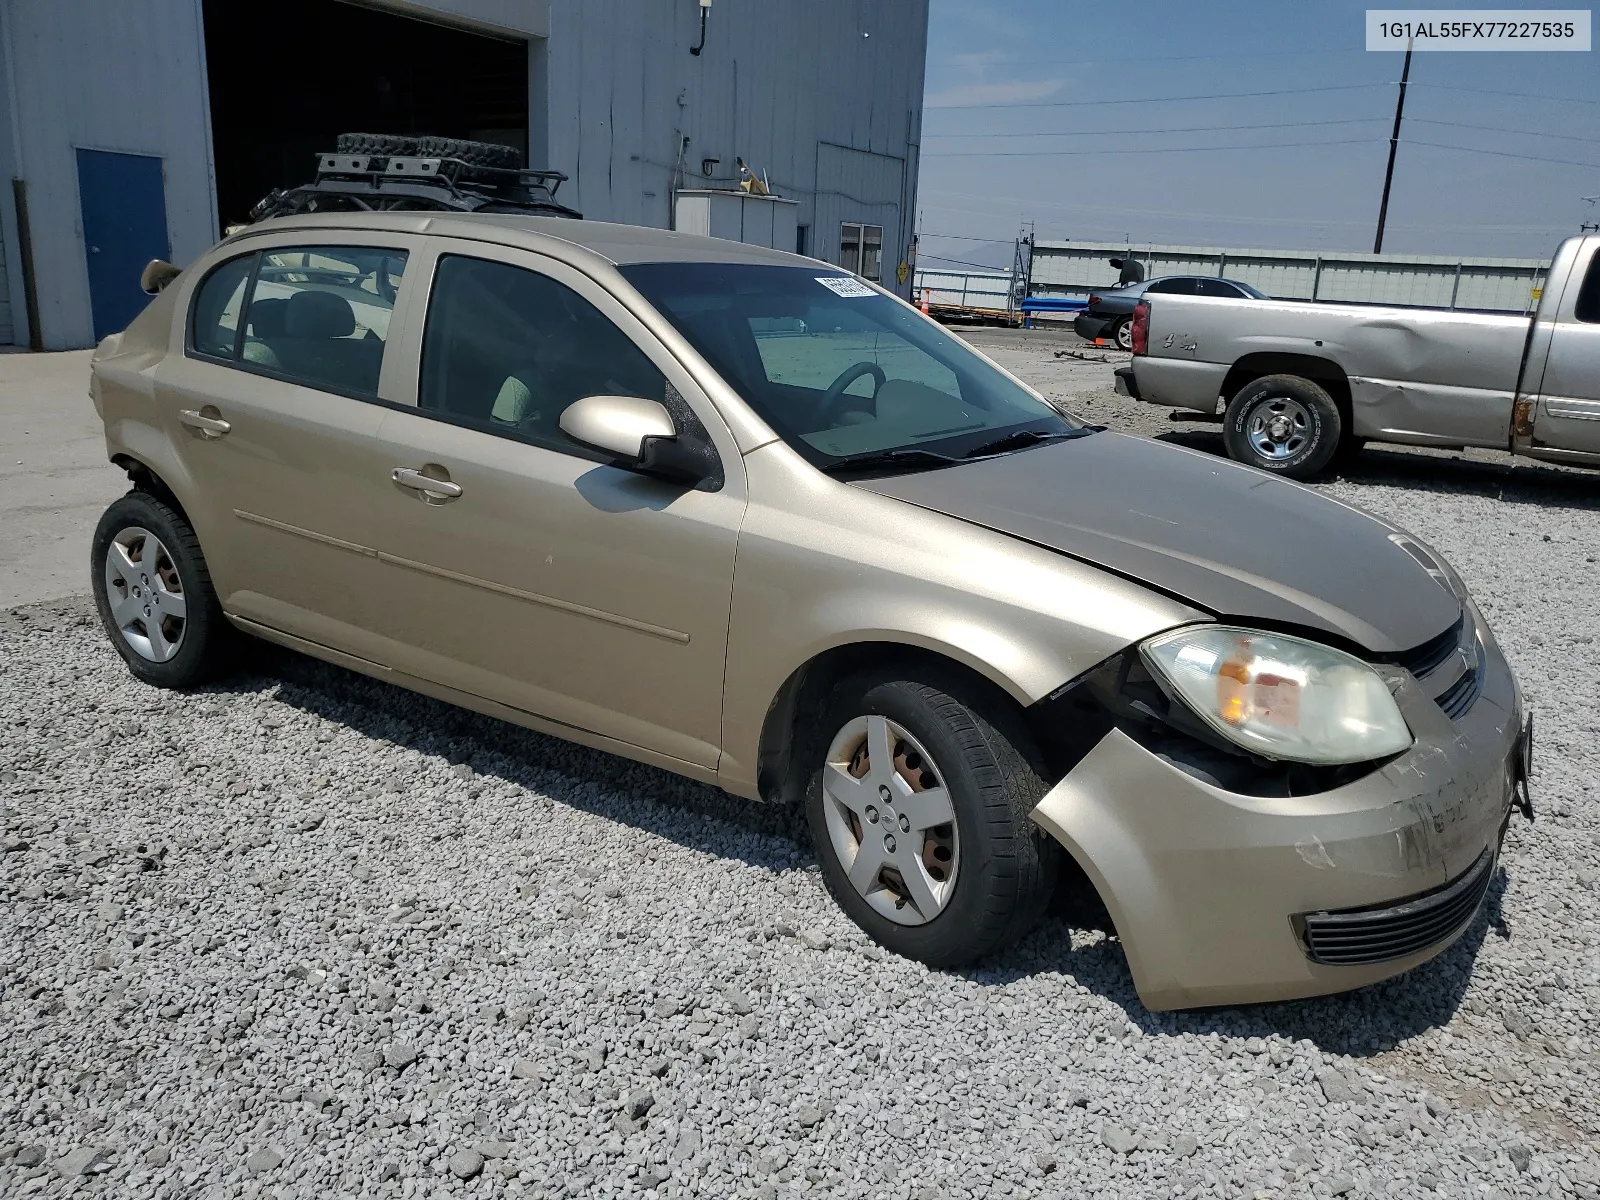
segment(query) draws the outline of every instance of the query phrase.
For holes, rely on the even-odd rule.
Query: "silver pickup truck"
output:
[[[1145,402],[1215,414],[1222,408],[1227,452],[1240,462],[1297,479],[1315,476],[1339,454],[1355,451],[1368,440],[1449,448],[1489,447],[1552,462],[1600,467],[1600,235],[1568,238],[1557,250],[1535,314],[1523,316],[1355,305],[1163,295],[1141,302],[1135,311],[1133,363],[1116,371],[1118,391]]]

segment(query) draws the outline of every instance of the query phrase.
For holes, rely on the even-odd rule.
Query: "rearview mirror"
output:
[[[670,415],[662,404],[645,398],[607,395],[592,395],[578,400],[563,410],[559,422],[561,429],[575,440],[613,454],[638,465],[645,457],[648,439],[673,439],[677,432]]]
[[[168,262],[158,259],[152,259],[141,272],[140,281],[141,290],[146,294],[153,296],[157,294],[181,273],[181,269]]]

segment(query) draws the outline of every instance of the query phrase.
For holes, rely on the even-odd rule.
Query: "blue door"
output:
[[[162,158],[153,156],[80,149],[76,150],[82,222],[95,340],[124,329],[149,301],[138,283],[144,267],[152,259],[169,257],[170,251],[165,213]]]

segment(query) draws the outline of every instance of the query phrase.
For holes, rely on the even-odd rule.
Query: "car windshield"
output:
[[[621,267],[622,273],[790,445],[816,466],[832,468],[873,459],[879,466],[906,469],[940,465],[940,458],[1019,450],[1048,438],[1071,435],[1084,429],[1005,376],[956,339],[901,302],[869,288],[853,276],[818,268],[718,263],[654,263]]]

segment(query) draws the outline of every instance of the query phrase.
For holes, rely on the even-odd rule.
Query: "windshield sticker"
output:
[[[839,296],[847,298],[868,297],[875,294],[871,288],[853,277],[845,276],[815,277],[818,282]]]

